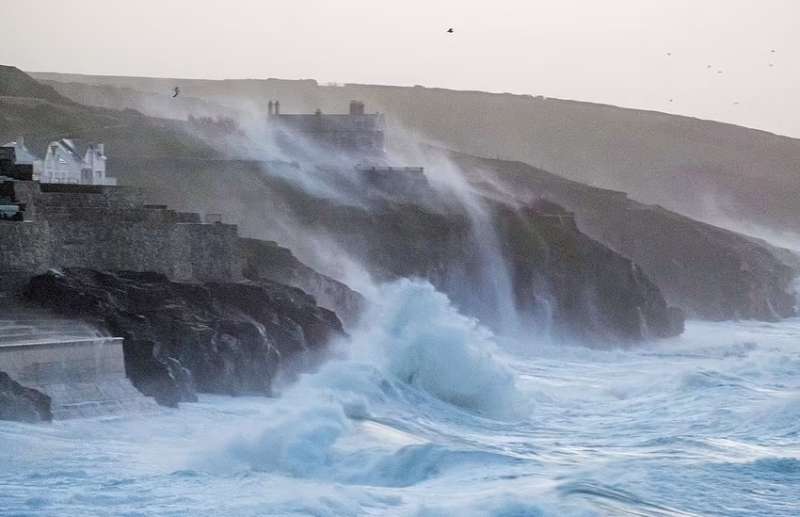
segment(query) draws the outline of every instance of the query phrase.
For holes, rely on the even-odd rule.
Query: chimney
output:
[[[101,155],[105,155],[104,148],[104,143],[97,143],[96,146],[97,149]]]
[[[349,111],[350,115],[365,115],[365,106],[363,102],[352,100],[350,103],[350,109]]]
[[[274,106],[274,114],[276,115],[280,115],[280,102],[277,100],[276,99]]]
[[[21,148],[24,147],[24,136],[20,135],[17,139],[17,146]]]
[[[271,116],[273,115],[274,104],[272,100],[269,100],[268,105],[268,115]]]

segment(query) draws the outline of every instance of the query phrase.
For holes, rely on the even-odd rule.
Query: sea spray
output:
[[[443,401],[398,379],[387,368],[376,339],[341,343],[352,357],[328,364],[276,398],[201,395],[200,401],[154,415],[106,419],[77,419],[44,426],[0,422],[0,513],[54,517],[66,515],[312,515],[485,516],[692,515],[776,515],[796,517],[800,428],[799,371],[800,319],[777,322],[689,322],[685,335],[631,350],[595,350],[577,347],[543,347],[537,358],[492,358],[514,369],[516,390],[538,402],[532,417],[509,421],[487,418]],[[704,371],[736,383],[686,383]],[[388,292],[386,286],[376,286],[378,298]]]
[[[370,453],[342,449],[337,443],[352,433],[359,422],[373,420],[375,407],[391,406],[412,413],[428,406],[432,414],[455,411],[463,413],[465,418],[488,418],[506,421],[524,418],[531,409],[517,389],[515,376],[498,355],[490,332],[456,310],[445,296],[425,281],[403,280],[378,287],[370,310],[350,339],[338,344],[348,355],[347,359],[331,361],[314,374],[306,375],[296,384],[287,388],[277,402],[270,420],[257,428],[242,430],[217,452],[207,456],[191,468],[215,471],[245,468],[300,477],[320,478],[398,486],[414,483],[448,465],[515,462],[514,458],[465,450],[453,450],[433,444],[412,444],[397,450],[377,450]]]
[[[446,297],[426,281],[402,280],[382,287],[380,300],[374,306],[373,313],[365,320],[381,322],[377,325],[368,325],[354,336],[354,341],[368,344],[368,350],[377,364],[382,364],[386,373],[439,399],[468,410],[495,417],[511,417],[521,408],[513,374],[498,358],[499,353],[490,331],[457,311]]]
[[[522,328],[515,298],[513,283],[506,259],[502,253],[501,242],[496,230],[496,224],[491,212],[457,165],[441,156],[434,161],[426,163],[427,175],[433,188],[443,194],[455,197],[468,218],[472,233],[472,241],[477,249],[479,261],[479,273],[477,278],[467,278],[461,279],[469,288],[475,299],[471,304],[475,305],[483,323],[489,325],[501,335],[517,337],[521,332]]]

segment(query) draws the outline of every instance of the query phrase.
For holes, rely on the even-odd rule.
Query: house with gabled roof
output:
[[[47,148],[42,173],[40,179],[41,183],[57,183],[116,186],[116,179],[106,176],[106,162],[107,158],[104,151],[104,144],[91,142],[85,145],[78,141],[72,139],[64,138],[50,143]]]

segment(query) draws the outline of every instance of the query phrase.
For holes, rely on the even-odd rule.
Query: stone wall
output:
[[[237,226],[225,224],[202,224],[196,214],[181,214],[158,205],[145,205],[141,191],[135,189],[62,185],[41,185],[31,182],[14,182],[3,185],[7,191],[11,187],[15,201],[25,205],[25,222],[0,221],[0,276],[8,272],[23,271],[38,275],[52,268],[76,267],[99,270],[120,271],[147,271],[161,273],[172,279],[184,281],[236,281],[242,279]]]
[[[89,338],[76,340],[0,346],[0,363],[3,371],[23,386],[41,391],[52,399],[52,417],[58,419],[98,416],[155,409],[155,402],[142,396],[125,376],[125,365],[121,338]]]

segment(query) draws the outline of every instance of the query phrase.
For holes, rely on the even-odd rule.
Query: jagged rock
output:
[[[680,307],[691,317],[712,320],[753,319],[773,320],[795,316],[795,300],[791,290],[792,281],[800,274],[800,259],[790,251],[774,247],[763,241],[694,220],[658,206],[645,205],[629,199],[625,193],[595,188],[564,179],[523,163],[478,158],[451,152],[448,156],[475,180],[491,176],[521,200],[535,196],[543,196],[574,211],[578,226],[582,231],[634,261],[657,284],[670,304]]]
[[[240,239],[243,258],[243,272],[245,277],[252,280],[266,279],[296,287],[313,296],[319,305],[334,311],[342,320],[345,326],[351,327],[356,324],[365,305],[364,298],[344,284],[319,273],[298,260],[289,249],[280,246],[275,242],[244,238]]]
[[[496,252],[508,268],[515,305],[528,315],[547,307],[553,321],[547,323],[558,337],[588,344],[625,344],[651,337],[673,336],[681,332],[683,320],[681,313],[669,308],[659,290],[632,261],[580,232],[571,216],[560,207],[556,213],[543,213],[543,206],[526,211],[518,211],[501,202],[483,199],[491,225],[497,232],[497,243],[484,242],[488,236],[476,234],[469,215],[447,204],[446,199],[437,207],[401,202],[376,203],[368,209],[341,205],[323,200],[292,199],[283,188],[282,194],[300,222],[314,231],[324,230],[353,255],[361,258],[376,278],[423,277],[450,296],[461,309],[490,323],[503,316],[481,311],[496,309],[496,303],[486,303],[493,279],[481,283],[481,277],[488,268],[480,246],[498,246]]]
[[[234,395],[248,393],[269,394],[277,371],[283,365],[307,365],[329,341],[343,333],[341,323],[333,312],[317,306],[312,297],[295,288],[269,281],[233,283],[187,284],[172,282],[161,274],[129,272],[110,273],[79,269],[67,269],[34,277],[27,291],[30,300],[70,316],[96,320],[112,334],[123,338],[127,374],[137,388],[163,405],[174,406],[180,402],[196,400],[196,391]]]
[[[36,390],[22,386],[5,373],[0,371],[0,420],[8,420],[32,423],[52,420],[51,403],[50,397]]]
[[[346,192],[361,203],[351,205],[305,192],[299,184],[288,179],[299,173],[293,164],[234,162],[127,160],[116,164],[115,173],[134,182],[152,181],[157,171],[164,178],[190,178],[199,187],[191,192],[179,191],[187,206],[200,206],[208,196],[223,198],[231,185],[221,179],[236,176],[247,216],[242,223],[242,232],[251,235],[267,235],[263,221],[280,219],[302,241],[304,235],[328,237],[357,261],[378,281],[417,276],[428,279],[449,296],[462,311],[486,321],[480,311],[486,288],[474,282],[481,277],[480,241],[462,204],[431,187],[424,192],[362,196],[357,183]],[[503,253],[516,249],[514,256],[530,265],[508,264],[511,274],[520,274],[512,279],[521,309],[545,312],[544,304],[552,304],[553,329],[592,336],[594,342],[641,339],[648,328],[653,336],[671,335],[680,328],[679,312],[668,310],[658,289],[648,279],[638,285],[631,261],[610,250],[608,256],[600,252],[605,246],[583,235],[578,245],[592,246],[586,254],[570,262],[582,279],[572,283],[560,277],[550,277],[560,266],[555,262],[545,262],[550,237],[582,234],[567,217],[561,217],[567,226],[541,232],[544,239],[517,223],[509,226],[512,231],[498,234],[498,242],[490,245]],[[619,315],[609,315],[611,328],[603,328],[603,319],[591,316],[592,296],[608,300],[607,306],[625,307],[623,329]],[[509,222],[521,216],[508,204],[485,197],[486,212],[507,213]],[[611,292],[603,293],[591,286],[603,285],[591,275],[605,275],[613,270],[621,280]],[[165,189],[158,192],[160,202],[179,205],[181,197]],[[542,214],[529,218],[534,227],[551,227],[551,217]],[[325,172],[338,177],[347,177],[347,170]],[[572,293],[555,288],[559,285],[580,290]],[[611,302],[612,298],[626,298],[630,295],[630,301]],[[593,264],[592,252],[602,264]],[[274,266],[266,261],[262,266],[270,270]],[[489,231],[498,224],[486,222]],[[642,300],[650,300],[646,306],[639,307]],[[571,274],[567,268],[561,276]],[[431,178],[438,172],[430,170]]]

